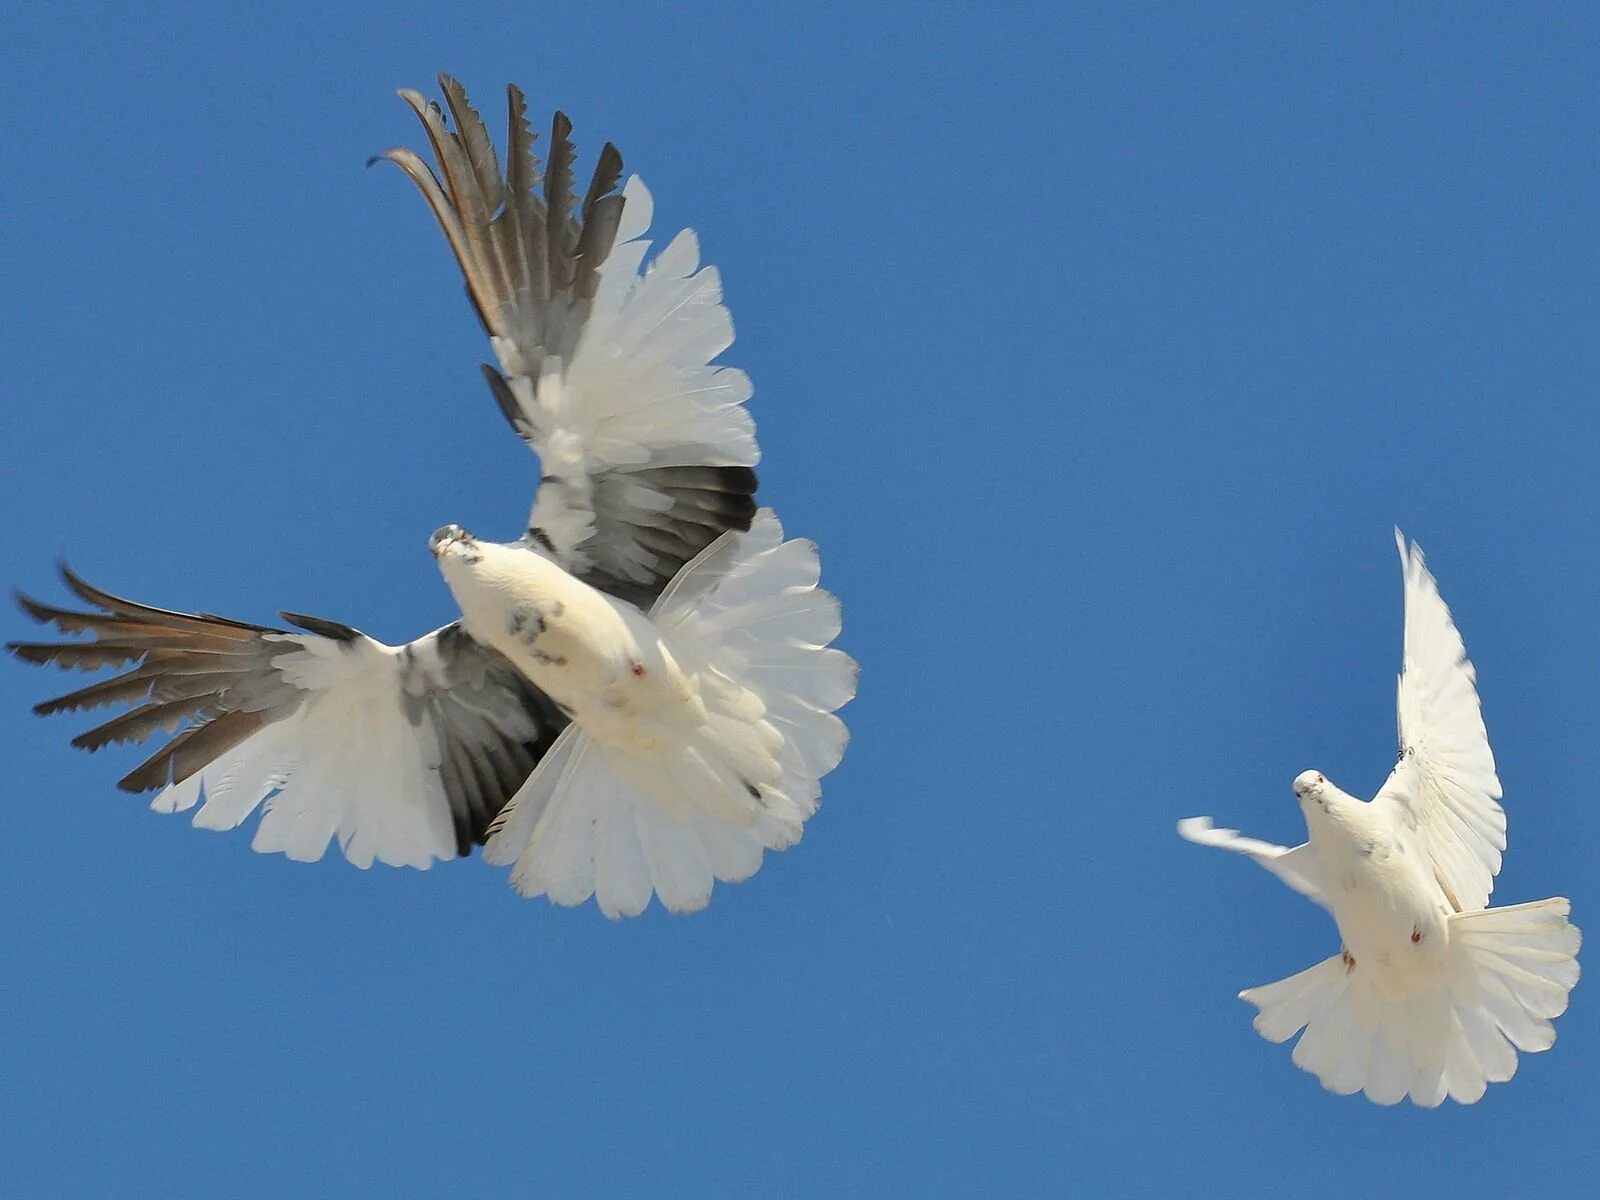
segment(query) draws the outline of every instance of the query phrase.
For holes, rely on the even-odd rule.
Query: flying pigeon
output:
[[[1579,929],[1569,922],[1569,900],[1558,898],[1500,908],[1486,907],[1506,842],[1501,788],[1480,711],[1473,665],[1419,548],[1397,532],[1405,591],[1404,655],[1398,687],[1399,760],[1385,784],[1370,803],[1348,795],[1318,770],[1303,771],[1292,783],[1308,828],[1308,842],[1291,849],[1251,839],[1197,816],[1178,823],[1183,838],[1250,856],[1286,884],[1331,911],[1344,943],[1339,954],[1289,978],[1239,993],[1259,1010],[1253,1026],[1268,1040],[1282,1043],[1304,1029],[1291,1057],[1336,1094],[1363,1092],[1374,1102],[1393,1105],[1408,1095],[1416,1106],[1435,1107],[1447,1096],[1465,1105],[1481,1099],[1488,1083],[1509,1081],[1517,1068],[1517,1051],[1545,1051],[1555,1042],[1551,1020],[1564,1012],[1578,976]]]
[[[594,897],[607,916],[638,915],[654,896],[675,913],[704,908],[715,880],[742,881],[758,871],[764,853],[796,843],[846,745],[846,729],[834,712],[855,694],[856,663],[830,644],[841,630],[838,601],[820,587],[815,545],[785,536],[776,515],[755,505],[757,451],[746,374],[714,362],[734,338],[716,269],[700,266],[696,235],[683,230],[645,267],[652,197],[636,177],[617,193],[623,160],[608,143],[579,202],[568,118],[555,113],[542,182],[521,92],[511,87],[505,168],[459,82],[440,76],[448,112],[411,90],[399,93],[423,123],[440,173],[405,148],[385,153],[419,188],[451,247],[498,363],[482,370],[500,410],[541,461],[535,501],[517,540],[498,544],[447,524],[428,540],[461,617],[404,646],[386,646],[339,622],[283,612],[292,630],[149,607],[97,589],[63,566],[65,583],[93,612],[70,611],[20,595],[28,615],[88,641],[9,645],[25,661],[86,670],[128,666],[121,674],[36,706],[40,714],[125,703],[132,709],[74,739],[86,749],[177,733],[118,784],[129,792],[156,790],[155,810],[192,813],[195,826],[230,830],[261,809],[253,849],[316,861],[334,840],[351,863],[426,866],[484,843],[487,860],[510,867],[518,891],[573,906]]]

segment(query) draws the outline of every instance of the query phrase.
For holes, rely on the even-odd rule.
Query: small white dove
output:
[[[1253,1025],[1268,1040],[1282,1044],[1304,1028],[1291,1057],[1338,1095],[1361,1091],[1376,1104],[1395,1104],[1408,1095],[1417,1106],[1436,1107],[1447,1096],[1465,1105],[1481,1099],[1489,1082],[1507,1082],[1517,1069],[1517,1051],[1543,1051],[1555,1042],[1551,1020],[1564,1012],[1579,973],[1580,930],[1569,922],[1569,900],[1558,898],[1494,909],[1486,907],[1506,842],[1502,794],[1463,643],[1420,551],[1397,530],[1405,587],[1404,658],[1398,688],[1399,762],[1371,803],[1346,794],[1317,770],[1302,772],[1292,784],[1308,826],[1308,842],[1291,849],[1243,837],[1200,816],[1179,822],[1178,831],[1187,840],[1243,853],[1331,912],[1343,939],[1341,953],[1286,979],[1239,993],[1260,1010]]]

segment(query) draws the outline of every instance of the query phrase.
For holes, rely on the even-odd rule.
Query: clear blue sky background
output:
[[[134,756],[69,750],[82,721],[33,719],[26,706],[71,680],[0,663],[5,864],[0,873],[0,1192],[7,1196],[1518,1195],[1527,1186],[1580,1194],[1600,1177],[1600,1046],[1595,979],[1581,982],[1556,1044],[1474,1108],[1421,1112],[1332,1097],[1253,1032],[1236,990],[1294,972],[1338,948],[1327,917],[1247,863],[1180,843],[1172,823],[1197,811],[1290,842],[1304,830],[1288,784],[1310,765],[1369,795],[1390,766],[1401,600],[1392,524],[1423,542],[1475,657],[1512,825],[1499,900],[1571,895],[1579,922],[1599,932],[1600,546],[1597,542],[1600,21],[1586,6],[1329,7],[1205,5],[1203,14],[1086,7],[383,3],[341,9],[289,1],[250,17],[179,4],[14,6],[5,23],[0,243],[2,577],[54,598],[58,554],[115,591],[262,621],[286,606],[406,640],[453,615],[424,540],[443,521],[514,535],[536,476],[475,372],[487,352],[441,241],[406,180],[363,159],[420,134],[392,89],[455,71],[494,115],[505,81],[573,114],[583,152],[613,138],[656,193],[659,232],[692,224],[725,276],[764,447],[763,497],[820,546],[863,672],[852,747],[803,843],[692,918],[623,922],[520,900],[478,860],[419,873],[294,864],[150,812],[112,786]]]

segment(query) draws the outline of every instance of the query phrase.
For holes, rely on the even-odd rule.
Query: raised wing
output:
[[[304,860],[320,859],[332,838],[357,867],[379,862],[425,868],[435,859],[467,854],[567,721],[508,661],[451,624],[403,647],[389,647],[337,622],[282,613],[301,633],[152,608],[100,591],[63,567],[66,585],[97,612],[68,611],[19,595],[24,612],[67,633],[91,633],[89,641],[8,644],[24,661],[89,671],[115,666],[131,669],[34,707],[40,715],[123,703],[132,709],[75,738],[72,744],[93,751],[110,742],[142,742],[158,730],[177,734],[118,783],[129,793],[160,789],[151,806],[167,813],[199,808],[192,823],[203,828],[231,830],[264,804],[252,848]]]
[[[407,149],[385,153],[418,185],[445,234],[500,365],[483,369],[504,416],[540,457],[542,476],[525,536],[576,576],[645,608],[686,563],[727,529],[747,530],[755,512],[757,445],[749,412],[750,382],[743,372],[711,363],[734,339],[716,268],[701,266],[694,232],[682,231],[641,275],[652,208],[649,193],[635,177],[616,195],[623,160],[611,144],[604,146],[581,206],[573,193],[574,157],[567,117],[555,113],[542,197],[534,193],[540,177],[522,94],[510,87],[507,163],[503,174],[486,129],[457,80],[439,77],[455,130],[447,129],[444,111],[413,91],[400,92],[426,127],[440,175]]]
[[[1466,657],[1464,645],[1419,548],[1396,530],[1404,577],[1405,605],[1403,665],[1398,684],[1399,761],[1374,803],[1392,806],[1398,820],[1416,829],[1430,857],[1437,879],[1459,912],[1486,908],[1506,844],[1506,817],[1499,802],[1502,792],[1476,692],[1474,667]]]
[[[1180,836],[1194,843],[1228,850],[1248,856],[1292,888],[1324,907],[1328,907],[1327,891],[1320,879],[1316,861],[1307,843],[1289,848],[1242,836],[1235,829],[1215,828],[1210,817],[1195,817],[1181,820],[1176,828]]]

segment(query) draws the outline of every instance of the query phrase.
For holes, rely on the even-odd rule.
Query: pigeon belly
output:
[[[598,597],[602,605],[593,608],[568,601],[559,610],[545,609],[541,618],[519,622],[514,615],[507,628],[521,624],[521,631],[511,633],[507,644],[497,647],[592,738],[614,748],[649,756],[682,739],[682,731],[704,719],[704,712],[662,639],[644,617],[622,610],[606,598]]]
[[[649,620],[536,555],[519,551],[517,557],[496,556],[473,573],[446,572],[470,635],[500,652],[591,737],[612,747],[640,754],[654,753],[673,740],[678,729],[704,718],[704,711],[661,638]]]
[[[1411,978],[1431,972],[1447,949],[1449,907],[1421,848],[1409,834],[1374,818],[1368,806],[1354,800],[1345,812],[1332,812],[1312,829],[1311,843],[1325,877],[1331,884],[1328,900],[1347,951],[1356,966],[1392,991],[1402,990]]]

